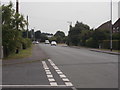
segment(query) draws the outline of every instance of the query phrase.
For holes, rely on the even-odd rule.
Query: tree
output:
[[[40,39],[41,37],[41,31],[39,30],[35,32],[35,39]]]
[[[56,39],[58,43],[64,43],[65,33],[62,31],[57,31],[54,36]]]
[[[81,23],[83,22],[78,22],[78,20],[75,25],[75,27],[71,27],[68,33],[68,39],[67,44],[70,45],[76,45],[74,46],[79,45],[83,45],[83,44],[87,38],[86,34],[88,30],[90,29],[88,25]],[[84,33],[85,31],[86,33]]]
[[[4,56],[8,56],[10,54],[15,52],[15,50],[19,48],[20,49],[22,45],[22,39],[23,41],[22,35],[22,31],[23,31],[26,24],[26,20],[24,19],[23,15],[21,15],[15,12],[14,8],[13,10],[13,5],[11,1],[8,5],[4,5],[0,6],[2,7],[2,39],[4,50]],[[16,23],[18,24],[18,28],[17,29]]]

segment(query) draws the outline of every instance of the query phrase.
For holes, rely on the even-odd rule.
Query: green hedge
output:
[[[115,50],[120,50],[120,40],[112,40],[112,48]],[[106,49],[110,49],[110,40],[103,40],[102,44],[102,48]]]
[[[94,38],[88,38],[90,39],[86,40],[86,45],[87,47],[98,48],[99,46],[98,41],[94,40],[92,39]]]
[[[22,46],[22,49],[27,49],[25,48],[31,47],[32,43],[30,39],[26,38],[22,38],[21,42]]]

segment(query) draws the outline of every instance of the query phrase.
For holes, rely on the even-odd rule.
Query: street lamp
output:
[[[111,0],[110,4],[111,2],[110,8],[111,10],[110,15],[111,13],[111,17],[110,30],[110,48],[111,52],[113,48],[112,45],[112,0]]]

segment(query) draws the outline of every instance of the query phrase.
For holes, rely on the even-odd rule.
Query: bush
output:
[[[27,49],[25,48],[31,47],[32,43],[30,39],[26,38],[22,38],[21,42],[22,46],[22,49]]]
[[[88,38],[90,39],[86,40],[86,45],[87,47],[98,48],[99,45],[98,42],[99,41],[93,40],[93,38]]]
[[[114,47],[111,47],[115,50],[120,50],[120,46],[119,48],[120,44],[120,40],[112,40],[112,46]],[[102,48],[106,49],[110,49],[110,40],[103,40],[102,44]]]

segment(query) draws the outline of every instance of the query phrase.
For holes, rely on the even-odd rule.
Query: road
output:
[[[26,63],[18,64],[13,65],[3,66],[3,85],[25,85],[28,87],[35,87],[33,86],[42,87],[54,86],[63,87],[73,87],[73,86],[77,88],[117,88],[118,86],[118,56],[116,55],[114,55],[102,53],[90,51],[89,49],[83,48],[78,49],[74,48],[72,48],[60,45],[56,46],[52,46],[43,44],[38,44],[37,46],[43,50],[44,51],[45,51],[49,58],[50,59],[48,59],[44,61],[39,61]],[[37,50],[39,50],[38,47]]]
[[[116,55],[114,55],[102,53],[97,52],[89,51],[89,49],[82,48],[80,49],[73,48],[67,47],[57,46],[53,46],[41,44],[40,46],[49,56],[57,66],[61,69],[64,74],[68,77],[75,87],[80,88],[114,88],[118,87],[118,56]]]

